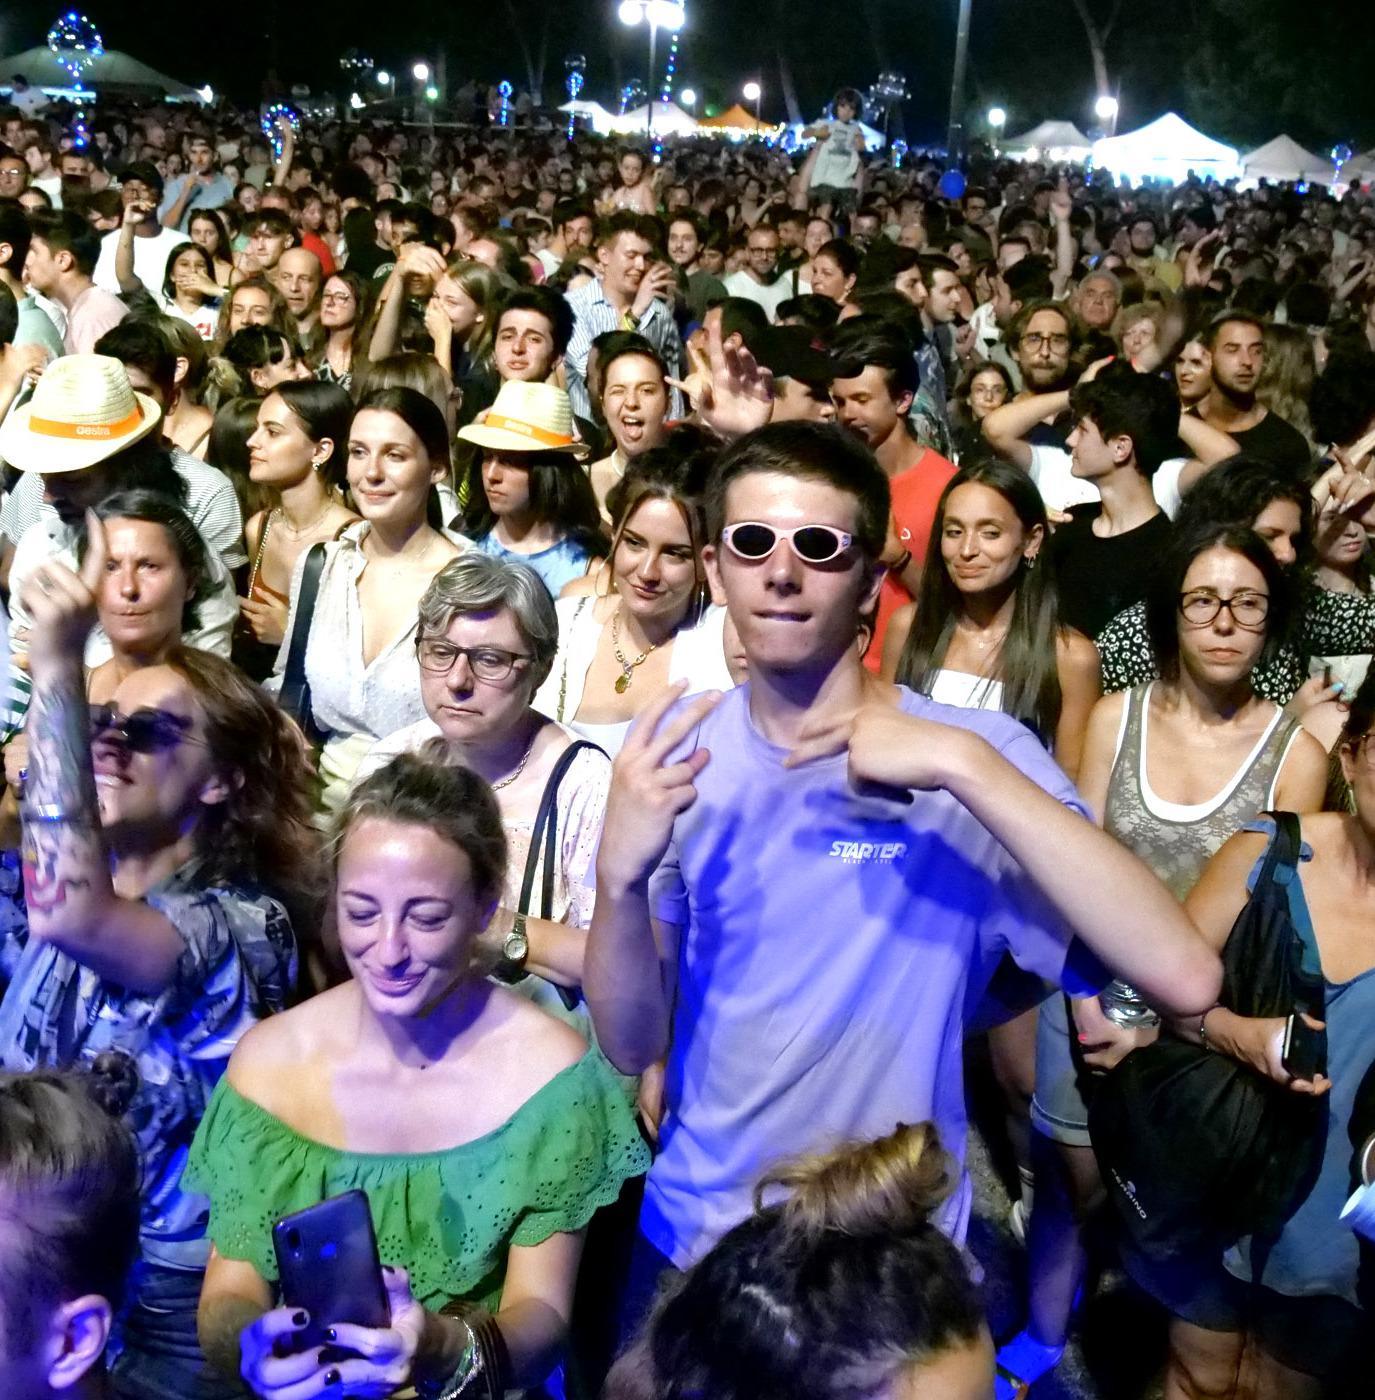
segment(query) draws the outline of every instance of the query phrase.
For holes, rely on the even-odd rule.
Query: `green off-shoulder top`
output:
[[[631,1116],[624,1090],[595,1048],[535,1092],[510,1119],[486,1135],[448,1150],[406,1155],[363,1153],[335,1148],[304,1137],[221,1079],[191,1147],[184,1184],[210,1197],[209,1237],[222,1255],[250,1263],[269,1283],[278,1278],[270,1230],[278,1219],[348,1190],[361,1189],[369,1198],[381,1262],[407,1268],[414,1297],[435,1311],[459,1299],[495,1309],[499,1302],[510,1246],[535,1246],[555,1234],[582,1229],[597,1209],[616,1200],[624,1181],[647,1171],[651,1157]]]

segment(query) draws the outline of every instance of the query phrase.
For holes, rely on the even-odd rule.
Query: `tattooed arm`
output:
[[[85,693],[83,658],[85,642],[95,617],[95,586],[105,567],[106,552],[103,525],[88,512],[90,547],[79,576],[54,559],[37,567],[22,589],[31,614],[30,662],[33,690],[27,731],[30,745],[22,818],[22,862],[30,938],[48,941],[101,976],[136,991],[156,992],[171,984],[184,943],[167,918],[140,900],[120,898],[114,891],[109,858],[101,830],[91,758],[89,709]]]

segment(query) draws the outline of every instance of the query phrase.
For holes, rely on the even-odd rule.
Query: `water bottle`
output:
[[[1160,1017],[1144,1000],[1136,989],[1122,981],[1113,981],[1100,993],[1099,1002],[1105,1016],[1117,1025],[1129,1028],[1151,1028],[1160,1025]]]

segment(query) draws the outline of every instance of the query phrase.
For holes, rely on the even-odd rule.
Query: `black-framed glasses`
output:
[[[486,682],[498,682],[507,679],[518,664],[532,660],[530,655],[487,646],[461,647],[441,638],[417,637],[417,658],[421,669],[432,674],[443,675],[450,672],[460,656],[465,657],[475,677]]]
[[[1059,333],[1046,334],[1034,332],[1029,332],[1021,335],[1020,344],[1033,353],[1037,352],[1047,345],[1055,352],[1067,352],[1071,347],[1072,342],[1069,334]]]
[[[1256,592],[1242,592],[1225,599],[1209,591],[1191,591],[1180,594],[1180,612],[1184,619],[1192,625],[1203,626],[1211,624],[1224,608],[1229,612],[1235,625],[1246,630],[1256,630],[1263,625],[1268,615],[1270,596]]]
[[[804,525],[785,530],[761,522],[741,522],[724,527],[721,540],[740,558],[751,561],[767,559],[782,541],[786,540],[795,556],[807,564],[822,564],[836,559],[853,544],[853,535],[827,525]]]
[[[113,737],[121,746],[134,753],[149,754],[167,751],[183,743],[205,746],[205,741],[191,736],[192,721],[164,710],[144,708],[122,716],[113,704],[90,705],[90,733],[92,741]]]

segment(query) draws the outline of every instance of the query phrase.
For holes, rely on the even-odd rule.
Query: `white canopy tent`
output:
[[[9,57],[0,58],[0,94],[11,91],[10,77],[21,73],[31,85],[52,96],[74,96],[80,93],[159,93],[171,101],[206,102],[203,92],[164,74],[120,51],[108,50],[85,65],[78,83],[45,44]]]
[[[1242,157],[1242,176],[1247,182],[1256,183],[1263,179],[1282,182],[1305,182],[1329,185],[1335,182],[1334,166],[1331,160],[1311,152],[1286,135],[1281,135]]]
[[[1089,158],[1093,143],[1072,122],[1049,120],[1028,131],[1001,143],[1000,149],[1008,158],[1020,160],[1081,163]]]
[[[657,136],[691,135],[699,129],[696,120],[682,108],[671,102],[656,101],[653,106],[653,134]],[[649,115],[648,105],[644,105],[614,119],[614,132],[628,136],[647,131]]]
[[[1096,141],[1092,149],[1093,164],[1136,183],[1152,177],[1176,183],[1186,180],[1191,171],[1197,177],[1223,181],[1240,176],[1240,158],[1236,150],[1199,132],[1176,114],[1171,112],[1132,132]]]
[[[1368,184],[1375,181],[1375,149],[1353,157],[1341,166],[1336,178],[1336,182],[1346,186]]]
[[[559,109],[562,113],[585,119],[597,135],[608,136],[614,133],[617,119],[606,109],[595,101],[576,100],[564,103]]]

